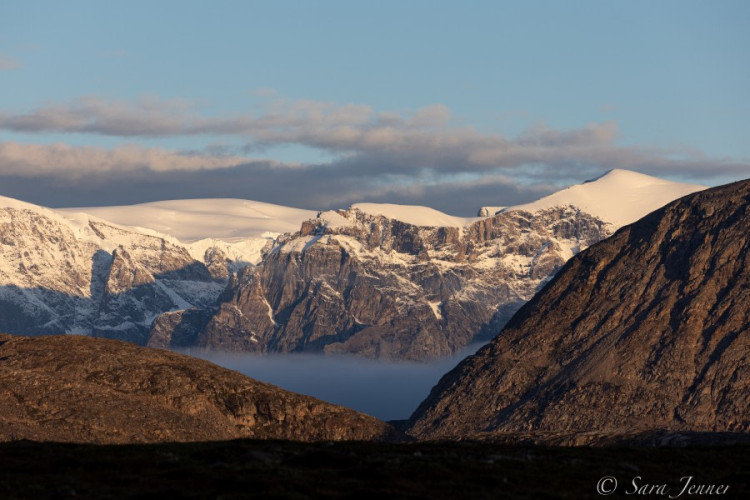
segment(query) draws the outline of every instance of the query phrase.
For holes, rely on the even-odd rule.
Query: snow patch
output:
[[[353,221],[351,221],[337,212],[332,210],[330,211],[321,212],[318,217],[328,228],[333,229],[349,226],[353,225]]]
[[[468,218],[452,216],[431,208],[422,206],[369,203],[358,203],[351,206],[351,208],[372,215],[380,215],[392,219],[398,220],[412,225],[430,227],[462,227],[481,219],[477,217]]]
[[[441,309],[442,305],[441,301],[435,302],[429,301],[428,303],[432,310],[435,316],[438,320],[442,320],[443,318]]]

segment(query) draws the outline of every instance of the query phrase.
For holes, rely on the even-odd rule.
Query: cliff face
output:
[[[195,337],[197,345],[216,349],[264,352],[322,351],[332,353],[354,353],[362,356],[422,360],[454,353],[472,341],[489,339],[526,300],[576,252],[610,235],[611,225],[571,207],[562,207],[533,214],[517,211],[505,213],[462,227],[424,227],[354,209],[321,214],[317,219],[304,223],[298,233],[282,238],[258,266],[243,269],[231,279],[217,309],[207,317],[193,314],[192,319],[167,316],[155,320],[149,345],[171,346],[170,327]]]
[[[377,440],[394,435],[393,428],[375,418],[312,398],[291,393],[201,360],[165,351],[145,348],[117,341],[74,336],[27,337],[0,335],[0,441],[20,440],[107,443],[226,440],[240,438],[308,440]]]
[[[574,257],[539,294],[513,317],[504,330],[489,344],[444,376],[412,416],[410,434],[424,438],[520,435],[561,442],[590,442],[600,436],[655,430],[750,431],[750,381],[750,181],[744,181],[687,196],[618,231],[615,235]]]
[[[220,270],[221,257],[212,253],[211,271],[201,262],[194,260],[179,242],[120,227],[95,219],[71,222],[50,210],[25,204],[16,206],[0,207],[0,331],[23,334],[59,334],[67,332],[122,339],[141,344],[146,342],[153,318],[162,312],[194,306],[205,307],[214,302],[226,284],[226,269]]]

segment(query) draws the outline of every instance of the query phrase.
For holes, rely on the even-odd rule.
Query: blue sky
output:
[[[54,206],[117,203],[200,196],[242,197],[312,208],[335,208],[360,200],[424,204],[455,213],[466,213],[483,204],[499,205],[524,201],[614,167],[634,169],[667,178],[713,185],[750,176],[750,1],[639,1],[603,2],[594,0],[517,2],[134,2],[60,2],[4,1],[0,7],[0,194]]]

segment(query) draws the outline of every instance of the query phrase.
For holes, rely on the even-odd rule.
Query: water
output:
[[[316,397],[323,400],[351,408],[384,420],[406,419],[427,396],[439,379],[465,357],[475,352],[482,344],[473,344],[451,358],[443,358],[427,363],[380,361],[350,356],[307,354],[280,354],[262,355],[238,353],[225,353],[191,349],[182,352],[242,373],[255,379],[270,383],[291,391]]]

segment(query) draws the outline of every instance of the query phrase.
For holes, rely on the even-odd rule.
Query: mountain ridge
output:
[[[613,435],[652,430],[722,432],[749,432],[747,409],[750,402],[749,370],[750,286],[750,181],[743,181],[686,196],[619,230],[615,235],[572,258],[546,287],[518,311],[496,338],[443,377],[410,418],[410,433],[421,438],[492,437],[527,435],[545,442],[584,444],[596,434]]]
[[[193,236],[217,236],[187,243],[153,230],[117,225],[84,213],[46,209],[5,199],[0,205],[0,216],[4,217],[4,244],[0,248],[6,267],[0,266],[0,325],[20,332],[85,333],[125,339],[158,347],[196,345],[212,348],[258,352],[319,351],[422,360],[452,354],[474,340],[486,340],[574,254],[611,234],[619,226],[570,205],[528,211],[511,209],[487,218],[458,218],[427,207],[365,203],[344,210],[320,212],[300,223],[295,232],[236,241],[236,228],[252,229],[257,222],[274,223],[273,215],[308,216],[306,211],[241,200],[214,200],[206,207],[193,206],[201,200],[146,203],[144,213],[177,213],[154,224],[190,221],[191,213],[209,217],[228,210],[229,222],[209,227],[202,218]],[[589,190],[613,175],[651,179],[645,184],[671,187],[660,194],[662,201],[688,186],[637,174],[612,172],[587,185]],[[26,325],[10,321],[10,316],[25,317]],[[128,222],[146,224],[132,215],[124,214]],[[18,312],[35,304],[29,314]]]

